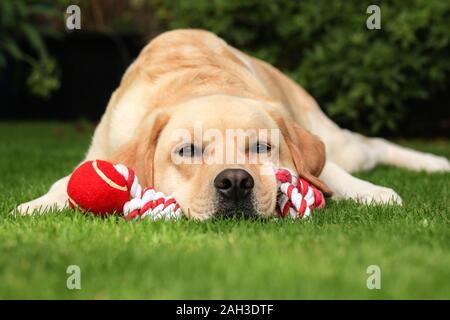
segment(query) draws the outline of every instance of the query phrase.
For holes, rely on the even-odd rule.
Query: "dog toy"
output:
[[[138,219],[149,218],[154,220],[165,219],[177,219],[183,216],[181,209],[175,199],[151,188],[142,188],[133,170],[122,164],[115,165],[103,160],[88,161],[77,167],[70,177],[67,188],[68,200],[70,207],[100,215],[105,215],[117,213],[122,214],[125,219]],[[323,208],[325,204],[325,199],[321,191],[304,179],[300,178],[291,170],[284,168],[279,168],[274,171],[278,187],[276,215],[283,218],[288,217],[293,219],[310,217],[315,208]]]
[[[292,171],[286,168],[280,168],[275,171],[275,176],[278,184],[277,209],[277,215],[280,217],[284,217],[288,216],[293,219],[302,218],[306,218],[310,216],[315,208],[323,208],[325,205],[325,199],[323,193],[305,179],[300,178]]]
[[[133,170],[121,164],[114,165],[108,162],[101,160],[95,160],[93,161],[87,161],[75,169],[69,180],[67,190],[69,206],[73,208],[91,212],[98,215],[105,215],[117,213],[122,213],[126,219],[134,219],[147,217],[157,220],[162,218],[171,219],[176,219],[182,216],[181,208],[172,197],[167,197],[162,192],[157,192],[152,188],[141,189],[138,179]]]

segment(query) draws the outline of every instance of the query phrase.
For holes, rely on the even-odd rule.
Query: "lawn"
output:
[[[54,180],[68,173],[82,158],[89,144],[92,126],[87,124],[25,123],[0,123],[0,298],[150,298],[227,299],[231,298],[282,299],[349,298],[353,299],[394,298],[450,298],[450,242],[449,173],[427,174],[385,167],[357,175],[375,183],[393,187],[403,198],[404,206],[368,206],[347,202],[328,202],[326,209],[317,213],[311,221],[240,221],[236,220],[157,222],[144,221],[128,222],[118,218],[102,219],[66,211],[35,217],[13,217],[7,214],[15,205],[44,193]],[[408,141],[403,144],[450,157],[450,141]],[[78,265],[81,269],[81,290],[69,290],[66,286],[68,265]],[[368,290],[366,268],[377,264],[381,270],[381,290]]]

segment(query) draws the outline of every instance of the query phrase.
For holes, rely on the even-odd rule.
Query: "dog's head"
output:
[[[249,216],[269,216],[275,213],[277,187],[273,171],[275,167],[290,167],[327,194],[332,192],[318,177],[325,162],[325,152],[323,143],[316,137],[292,121],[277,113],[269,102],[227,95],[213,95],[189,100],[150,116],[142,125],[139,135],[141,139],[135,146],[135,150],[119,160],[135,168],[144,185],[152,185],[158,190],[175,197],[186,215],[198,219],[204,219],[216,216],[240,215]]]

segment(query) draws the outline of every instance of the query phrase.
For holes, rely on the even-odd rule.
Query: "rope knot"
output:
[[[127,182],[127,186],[130,196],[130,200],[125,203],[123,207],[123,213],[125,218],[130,220],[137,219],[150,218],[154,220],[165,219],[179,219],[182,215],[181,208],[172,196],[165,196],[162,192],[158,192],[150,187],[143,189],[139,183],[138,179],[133,170],[122,164],[118,164],[113,166],[124,178]]]
[[[275,176],[278,184],[277,209],[277,215],[280,217],[285,217],[289,216],[293,219],[310,217],[315,208],[323,208],[325,205],[325,199],[322,192],[306,180],[297,176],[294,172],[286,168],[278,168],[275,172]]]

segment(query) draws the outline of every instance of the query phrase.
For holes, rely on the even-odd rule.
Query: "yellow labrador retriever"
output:
[[[367,203],[402,203],[401,198],[392,189],[376,185],[351,176],[352,171],[370,169],[379,163],[432,172],[450,170],[450,162],[445,158],[404,148],[378,138],[369,138],[340,128],[323,113],[313,98],[299,86],[269,64],[249,56],[234,48],[210,32],[198,30],[177,30],[161,34],[149,43],[126,72],[119,87],[113,94],[93,137],[92,143],[84,160],[103,159],[116,163],[123,163],[135,169],[143,185],[153,185],[157,189],[176,198],[184,212],[190,212],[190,217],[204,219],[223,214],[238,212],[248,215],[271,216],[274,212],[277,188],[273,174],[267,174],[267,166],[289,167],[334,198],[345,198]],[[18,206],[20,213],[45,212],[52,207],[63,208],[67,201],[66,189],[68,177],[64,177],[55,183],[44,196]],[[235,154],[226,161],[210,161],[223,151],[231,151]],[[228,135],[229,132],[254,132],[238,144],[239,135]],[[253,155],[266,156],[264,161],[246,161]],[[245,161],[236,161],[239,156]]]

